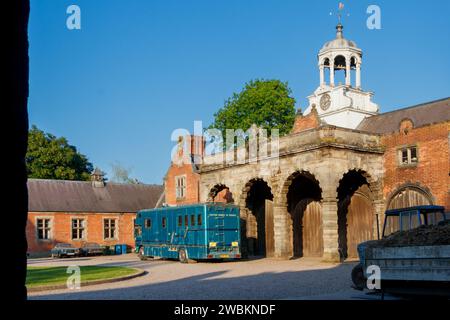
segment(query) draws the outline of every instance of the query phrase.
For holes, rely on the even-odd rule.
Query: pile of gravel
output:
[[[450,245],[450,221],[437,225],[423,225],[414,229],[406,231],[398,231],[385,238],[378,241],[372,241],[367,245],[374,247],[391,247],[414,246],[448,245]]]

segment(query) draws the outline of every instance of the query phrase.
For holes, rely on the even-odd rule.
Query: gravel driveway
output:
[[[38,266],[79,265],[99,265],[130,266],[144,269],[148,272],[146,275],[126,281],[85,287],[78,290],[59,290],[43,292],[29,293],[30,299],[193,299],[197,300],[214,299],[344,299],[355,299],[364,298],[362,294],[350,288],[351,284],[350,274],[354,263],[336,264],[329,264],[321,263],[319,259],[309,259],[305,258],[294,260],[258,259],[248,261],[182,264],[176,261],[141,261],[133,254],[118,256],[65,259],[56,260],[48,259],[34,259],[29,261],[29,265]]]

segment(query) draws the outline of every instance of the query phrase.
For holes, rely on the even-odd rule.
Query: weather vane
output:
[[[339,2],[337,15],[338,17],[338,21],[340,25],[341,23],[342,14],[344,9],[344,3],[340,2]],[[333,15],[333,12],[330,12],[330,16]],[[350,16],[349,12],[348,14],[347,12],[346,16]]]

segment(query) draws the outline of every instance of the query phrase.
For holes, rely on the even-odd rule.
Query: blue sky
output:
[[[338,1],[260,0],[32,0],[29,28],[30,48],[30,92],[29,105],[30,123],[58,136],[64,136],[96,165],[111,175],[111,164],[117,162],[132,169],[131,176],[147,183],[161,183],[170,161],[170,153],[175,143],[171,139],[171,132],[178,127],[193,131],[193,120],[202,120],[205,126],[211,123],[214,114],[231,94],[240,90],[247,81],[257,78],[278,79],[288,82],[299,107],[306,108],[306,97],[317,88],[319,80],[316,56],[322,45],[335,37],[336,17],[328,14],[337,8]],[[344,2],[348,16],[344,17],[344,37],[355,41],[363,51],[362,87],[375,93],[374,100],[384,112],[450,96],[450,36],[449,1],[354,0]],[[382,30],[369,30],[366,26],[367,6],[376,3],[381,9]],[[81,7],[81,30],[67,30],[66,25],[66,9],[71,3]]]

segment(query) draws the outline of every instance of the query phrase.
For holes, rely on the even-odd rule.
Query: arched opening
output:
[[[433,205],[432,195],[424,189],[418,186],[412,185],[407,185],[401,187],[395,191],[388,201],[387,209],[395,209],[421,205]]]
[[[335,81],[335,85],[341,85],[345,84],[346,63],[346,61],[345,56],[339,55],[335,57],[334,62],[334,66],[335,76],[334,74]]]
[[[211,189],[208,196],[208,201],[212,202],[229,203],[234,203],[233,195],[230,191],[230,190],[226,185],[222,184],[218,184],[211,188]]]
[[[330,84],[330,60],[329,58],[325,58],[323,61],[324,71],[324,83],[326,84]]]
[[[356,82],[356,61],[357,63],[356,57],[352,56],[350,60],[350,85],[355,84]]]
[[[247,217],[246,226],[247,249],[249,255],[258,256],[271,256],[274,251],[273,226],[273,207],[272,203],[273,197],[271,190],[267,183],[261,179],[253,179],[246,186],[247,192],[245,202],[245,207],[248,213]]]
[[[317,180],[309,172],[298,172],[291,176],[291,183],[288,190],[287,199],[288,211],[290,214],[292,225],[291,229],[292,251],[293,257],[321,257],[323,254],[323,237],[321,201],[322,195],[321,189]]]
[[[338,235],[339,248],[341,259],[354,258],[358,258],[357,245],[362,242],[373,239],[374,207],[372,193],[368,182],[362,171],[352,170],[343,175],[337,190],[338,194]]]

